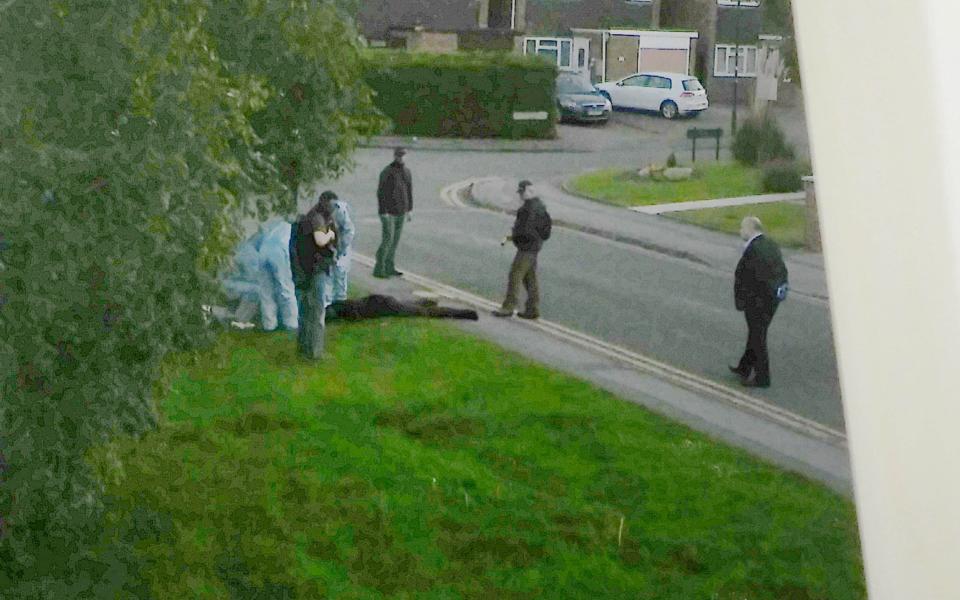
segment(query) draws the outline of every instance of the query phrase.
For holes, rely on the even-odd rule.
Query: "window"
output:
[[[558,76],[557,83],[557,92],[565,94],[593,94],[595,90],[594,86],[586,79],[582,76],[566,73]]]
[[[582,48],[578,52],[578,68],[584,68],[586,65],[586,50]]]
[[[638,75],[630,77],[623,80],[622,83],[623,86],[634,87],[651,87],[649,83],[650,77],[645,75]]]
[[[540,55],[559,67],[564,68],[568,68],[572,67],[573,41],[568,38],[525,38],[524,45],[524,53],[527,55]],[[585,55],[582,60],[585,62]]]
[[[756,46],[739,46],[739,56],[735,66],[734,62],[735,46],[731,45],[717,45],[715,51],[715,59],[714,76],[734,76],[736,66],[736,75],[743,77],[755,77],[757,72],[757,52],[758,50]]]
[[[672,85],[672,81],[668,78],[656,76],[651,76],[649,81],[648,87],[663,89],[671,89]]]
[[[704,89],[700,83],[697,79],[687,79],[682,82],[684,90],[693,92],[702,90]]]
[[[738,6],[744,7],[755,7],[759,6],[759,0],[742,0]],[[722,6],[732,6],[736,7],[738,4],[737,0],[718,0],[718,4]]]
[[[561,49],[559,66],[564,67],[570,67],[571,63],[571,54],[572,42],[568,41],[561,41]]]

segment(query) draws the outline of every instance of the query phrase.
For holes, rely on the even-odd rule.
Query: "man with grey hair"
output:
[[[740,236],[745,242],[744,252],[736,267],[734,291],[736,310],[744,312],[748,330],[746,348],[737,366],[728,368],[738,376],[745,387],[770,387],[770,371],[767,344],[767,331],[779,304],[786,297],[788,273],[778,246],[764,234],[760,220],[754,216],[747,216],[741,221]]]

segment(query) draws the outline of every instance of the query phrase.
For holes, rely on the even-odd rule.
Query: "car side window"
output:
[[[652,87],[664,89],[671,89],[672,85],[672,81],[668,78],[662,77],[654,77],[650,79],[654,80]]]
[[[623,86],[634,87],[642,85],[641,76],[632,76],[623,80]]]

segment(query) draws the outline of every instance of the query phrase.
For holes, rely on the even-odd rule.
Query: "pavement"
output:
[[[845,439],[814,423],[774,411],[761,402],[740,403],[737,398],[698,388],[685,380],[657,370],[656,366],[631,361],[630,353],[588,336],[568,335],[568,330],[548,321],[529,322],[518,319],[497,319],[488,313],[496,304],[470,293],[407,271],[405,277],[386,280],[372,278],[372,259],[362,255],[354,257],[353,282],[371,293],[387,294],[411,300],[415,293],[425,290],[438,297],[443,305],[473,307],[481,314],[478,322],[449,321],[455,326],[544,365],[587,381],[625,400],[682,423],[715,439],[743,449],[773,464],[823,484],[848,497],[852,497],[851,471]],[[331,327],[349,325],[332,323]]]
[[[804,192],[792,193],[769,194],[713,199],[700,201],[676,202],[653,205],[628,207],[630,211],[652,215],[658,215],[668,213],[707,209],[781,202],[786,202],[803,204],[806,197]]]

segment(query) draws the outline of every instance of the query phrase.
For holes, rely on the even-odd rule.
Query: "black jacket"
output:
[[[321,272],[329,273],[336,260],[335,243],[331,243],[324,247],[318,247],[313,236],[313,232],[321,228],[328,228],[336,231],[335,223],[331,220],[327,220],[319,212],[300,216],[296,222],[292,225],[289,246],[291,268],[295,286],[299,288],[308,288],[313,277]]]
[[[777,302],[776,291],[780,285],[787,282],[788,274],[779,247],[763,234],[752,241],[745,250],[736,268],[734,289],[735,305],[738,311],[765,309],[775,306]]]
[[[512,232],[512,239],[515,246],[521,251],[539,251],[546,240],[551,236],[552,220],[540,198],[530,198],[524,202],[523,206],[518,210]]]
[[[379,214],[403,215],[411,211],[413,207],[412,178],[410,170],[404,165],[393,162],[381,171],[377,195]]]

